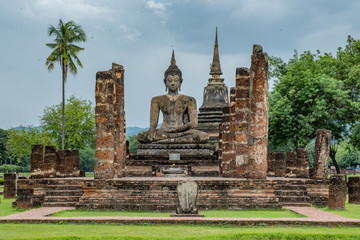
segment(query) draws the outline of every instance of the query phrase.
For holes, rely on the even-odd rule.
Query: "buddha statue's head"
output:
[[[170,82],[179,82],[179,84],[177,88],[180,88],[181,85],[183,80],[182,77],[182,73],[181,71],[176,64],[174,53],[174,49],[172,53],[171,63],[167,70],[165,71],[164,76],[164,82],[166,86],[166,88],[168,88],[173,91],[173,89],[169,86]]]

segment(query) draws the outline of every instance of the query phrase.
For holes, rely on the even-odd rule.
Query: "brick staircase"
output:
[[[310,206],[310,205],[305,184],[300,180],[290,180],[288,181],[279,181],[274,191],[275,195],[279,199],[279,203],[283,206],[291,206],[306,207]]]
[[[46,207],[75,207],[83,193],[83,191],[82,187],[78,182],[74,181],[55,181],[46,186],[46,193],[43,206]]]

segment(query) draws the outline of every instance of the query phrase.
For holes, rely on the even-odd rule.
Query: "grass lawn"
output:
[[[347,201],[345,207],[345,209],[343,210],[330,209],[326,207],[327,208],[323,208],[323,210],[330,212],[346,217],[351,218],[360,219],[360,204],[349,204],[347,199]]]
[[[205,215],[205,217],[214,217],[237,218],[287,218],[291,218],[304,217],[291,211],[284,209],[271,209],[269,210],[206,210],[198,212]],[[135,216],[158,217],[167,217],[171,214],[175,214],[172,212],[158,212],[136,211],[122,211],[100,210],[90,210],[83,209],[79,210],[62,211],[54,214],[51,216],[64,217],[86,217],[109,216]]]
[[[16,213],[24,211],[16,208],[12,208],[12,202],[16,201],[15,200],[14,198],[10,199],[4,199],[2,194],[0,201],[0,217],[5,216],[7,216]]]
[[[287,227],[283,226],[277,227],[246,227],[211,225],[173,225],[161,224],[155,225],[151,224],[145,225],[126,225],[104,224],[0,224],[0,239],[205,239],[209,240],[214,239],[305,239],[360,239],[360,228],[340,227],[336,228],[316,227]]]

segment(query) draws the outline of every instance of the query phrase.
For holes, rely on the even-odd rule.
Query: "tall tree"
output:
[[[77,149],[94,148],[95,142],[95,117],[94,108],[90,100],[83,100],[79,99],[72,95],[67,101],[65,108],[65,118],[66,138],[64,144],[67,149]],[[62,104],[60,104],[44,108],[44,112],[40,119],[42,129],[47,130],[58,148],[60,148],[62,141],[62,137],[59,130],[62,117]]]
[[[270,94],[269,99],[270,110],[269,111],[269,134],[271,144],[275,146],[286,146],[290,142],[296,147],[304,147],[315,135],[317,128],[325,128],[332,131],[332,143],[330,156],[339,172],[335,157],[337,149],[338,143],[350,135],[349,127],[357,123],[360,115],[359,92],[359,78],[352,77],[356,72],[358,60],[355,53],[360,51],[360,45],[356,46],[356,41],[349,37],[348,42],[344,50],[339,48],[336,58],[327,53],[321,54],[319,51],[315,54],[308,51],[299,56],[296,51],[293,57],[287,63],[278,58],[270,57],[271,69],[270,77],[277,78],[276,85]]]
[[[57,27],[50,25],[48,29],[48,33],[50,37],[54,36],[55,38],[53,43],[48,43],[45,45],[54,50],[52,52],[47,58],[46,63],[49,71],[54,70],[54,63],[59,63],[61,68],[62,76],[62,126],[61,130],[62,142],[61,148],[64,149],[65,143],[65,84],[67,78],[68,71],[76,76],[77,70],[76,64],[82,68],[82,64],[77,55],[81,50],[85,49],[73,44],[86,41],[86,35],[80,25],[76,25],[74,21],[70,21],[64,24],[61,18]]]

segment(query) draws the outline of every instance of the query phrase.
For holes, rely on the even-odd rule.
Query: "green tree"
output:
[[[345,62],[344,57],[350,55],[343,53],[346,51],[339,48],[336,58],[327,53],[322,54],[318,51],[314,54],[308,51],[305,52],[299,56],[296,51],[293,57],[286,63],[278,58],[270,57],[271,70],[269,76],[277,78],[275,88],[269,95],[269,139],[271,144],[275,146],[284,146],[289,145],[289,141],[295,147],[305,147],[307,143],[315,137],[317,129],[322,128],[328,129],[332,131],[332,143],[330,156],[338,170],[335,157],[338,144],[349,136],[349,127],[357,123],[360,115],[359,94],[357,82],[360,79],[349,79],[353,70],[354,65],[357,61],[350,57]],[[352,41],[348,39],[347,50]]]
[[[75,22],[71,21],[64,24],[60,18],[57,28],[52,25],[49,26],[48,31],[48,36],[55,36],[54,43],[48,43],[45,45],[54,50],[52,52],[47,58],[46,63],[49,71],[54,70],[54,64],[58,62],[60,64],[62,75],[62,117],[61,132],[62,140],[61,149],[64,149],[65,143],[65,83],[67,79],[68,70],[74,75],[78,72],[76,65],[83,67],[77,55],[81,50],[85,49],[73,44],[86,41],[86,35],[80,25],[76,25]]]
[[[31,145],[37,144],[50,145],[55,145],[51,138],[49,132],[32,126],[27,126],[25,127],[21,127],[21,129],[8,129],[8,140],[6,146],[8,156],[10,160],[10,164],[15,164],[21,166],[26,170],[30,170],[30,165]]]
[[[0,130],[0,164],[5,164],[7,159],[6,145],[8,138],[7,136],[8,134],[7,130],[1,129]]]
[[[92,148],[87,148],[83,150],[81,150],[79,151],[80,167],[80,169],[86,172],[92,172],[94,168],[95,152],[96,151]]]
[[[75,97],[76,96],[71,96],[67,101],[65,112],[65,116],[66,138],[64,144],[67,149],[84,149],[88,147],[93,148],[95,147],[95,119],[94,108],[90,100],[81,100]],[[62,136],[60,133],[59,129],[61,125],[62,117],[62,103],[45,108],[43,115],[40,119],[41,127],[48,132],[58,148],[62,147]]]
[[[139,142],[137,140],[137,135],[134,135],[127,138],[127,139],[129,142],[129,152],[132,154],[136,154],[137,152]]]

